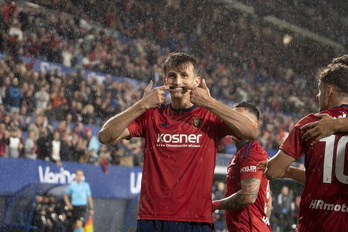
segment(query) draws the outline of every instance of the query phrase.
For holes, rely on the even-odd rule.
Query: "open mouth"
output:
[[[185,87],[176,87],[170,86],[169,89],[171,90],[175,90],[180,91],[185,90]]]

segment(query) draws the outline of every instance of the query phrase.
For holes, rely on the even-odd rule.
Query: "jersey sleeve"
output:
[[[128,127],[127,127],[130,133],[130,137],[144,137],[144,125],[147,117],[149,113],[148,111],[147,111],[135,120],[128,125]]]
[[[311,114],[301,119],[293,128],[290,132],[288,136],[280,147],[280,149],[287,153],[288,154],[292,157],[296,159],[300,158],[304,153],[304,151],[306,148],[308,144],[306,144],[303,139],[302,141],[302,135],[306,132],[302,130],[301,131],[301,127],[306,124],[313,121],[318,119],[313,116],[313,114]]]
[[[245,158],[241,160],[240,167],[240,172],[241,180],[252,178],[262,179],[263,175],[263,171],[258,171],[257,168],[257,164],[261,161],[267,159],[268,155],[267,154],[258,144],[254,144],[250,150],[248,152],[248,157]]]
[[[237,139],[241,139],[227,124],[220,119],[218,117],[218,122],[220,125],[220,127],[218,131],[220,132],[220,137],[222,138],[228,135],[230,135],[236,137]]]

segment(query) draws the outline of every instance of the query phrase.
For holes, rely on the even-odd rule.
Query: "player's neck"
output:
[[[174,109],[188,109],[192,107],[194,105],[189,101],[185,101],[184,99],[180,99],[176,100],[173,99],[173,102],[172,100],[171,104]]]
[[[235,141],[235,145],[237,149],[238,150],[245,144],[251,141],[247,140],[243,140],[245,139],[239,141]]]

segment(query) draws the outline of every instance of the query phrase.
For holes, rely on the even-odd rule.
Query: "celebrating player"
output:
[[[164,85],[153,89],[152,80],[145,90],[143,98],[126,110],[108,120],[99,133],[99,140],[106,145],[122,139],[128,139],[132,137],[145,137],[144,160],[140,201],[138,218],[137,231],[212,231],[212,207],[211,203],[213,174],[217,149],[219,140],[227,135],[232,135],[237,137],[251,140],[257,137],[258,131],[252,120],[211,97],[204,80],[202,82],[202,88],[198,87],[201,83],[201,79],[198,75],[197,62],[193,57],[184,53],[170,53],[163,66],[164,75],[163,79]],[[172,103],[164,104],[166,89],[170,94]]]
[[[270,207],[271,199],[269,187],[269,182],[262,171],[257,171],[256,167],[259,161],[266,160],[268,156],[267,152],[263,149],[257,141],[250,141],[233,138],[234,141],[237,148],[237,152],[231,160],[226,179],[226,191],[224,199],[213,201],[213,210],[218,209],[222,209],[226,210],[226,221],[229,232],[236,231],[261,231],[266,232],[271,230],[269,222]],[[235,105],[236,110],[252,119],[259,126],[260,112],[255,105],[245,102]]]
[[[347,145],[348,141],[347,132],[343,133],[336,133],[329,136],[321,138],[317,143],[313,143],[314,139],[306,140],[306,136],[302,137],[306,132],[300,128],[318,120],[314,114],[310,114],[300,120],[291,131],[288,137],[281,146],[277,154],[268,162],[268,166],[265,173],[268,179],[272,179],[287,176],[289,165],[304,154],[306,158],[305,167],[306,168],[304,177],[305,185],[301,198],[299,219],[296,230],[300,232],[315,231],[348,231],[346,224],[348,219],[347,200],[348,177],[347,174],[348,161],[347,157],[348,153]],[[317,76],[319,91],[318,96],[321,114],[327,114],[334,118],[345,118],[348,113],[348,66],[341,63],[334,63],[321,70]]]

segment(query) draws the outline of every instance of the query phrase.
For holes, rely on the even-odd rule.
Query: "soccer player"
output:
[[[256,167],[259,162],[268,158],[268,154],[260,145],[258,141],[241,140],[232,137],[235,143],[237,149],[237,153],[233,157],[230,162],[226,179],[226,187],[225,198],[219,200],[213,201],[213,210],[220,209],[226,210],[226,221],[229,232],[238,231],[248,232],[253,231],[260,231],[264,232],[271,231],[269,220],[269,215],[271,206],[268,205],[271,201],[269,182],[262,171],[258,171]],[[235,106],[235,110],[247,116],[254,121],[255,125],[259,126],[260,112],[253,103],[241,102]]]
[[[164,63],[163,70],[164,74],[163,79],[164,85],[153,89],[152,80],[146,88],[142,99],[126,110],[108,120],[102,128],[98,135],[100,141],[104,144],[109,144],[122,139],[128,139],[134,137],[145,137],[143,172],[137,227],[137,231],[164,231],[168,232],[193,231],[212,231],[212,185],[216,155],[219,140],[228,135],[251,140],[257,137],[258,131],[252,120],[211,97],[207,86],[198,75],[198,65],[196,60],[190,55],[183,53],[170,53]],[[166,89],[170,94],[172,103],[164,104]],[[202,88],[198,86],[202,83]]]
[[[312,145],[312,140],[304,140],[302,137],[306,132],[300,128],[304,125],[319,120],[313,114],[309,114],[298,122],[291,131],[287,138],[281,146],[277,154],[269,161],[265,174],[269,180],[285,176],[291,163],[305,154],[305,184],[301,198],[299,218],[296,231],[300,232],[315,231],[348,231],[347,223],[348,219],[348,199],[347,195],[348,183],[347,166],[348,168],[348,152],[347,145],[348,141],[347,132],[341,133],[337,133],[321,139],[316,143]],[[321,114],[327,114],[335,118],[345,118],[348,113],[348,66],[340,63],[330,65],[319,72],[317,76],[319,91],[318,96]]]
[[[335,133],[336,132],[348,132],[348,117],[338,118],[334,118],[327,114],[323,114],[320,113],[312,115],[314,116],[320,119],[320,120],[308,123],[301,128],[302,130],[306,130],[302,137],[305,141],[313,140],[312,141],[311,145],[313,145],[323,138],[331,135]],[[348,55],[342,55],[344,56],[337,57],[332,60],[331,64],[341,64],[348,65]]]

